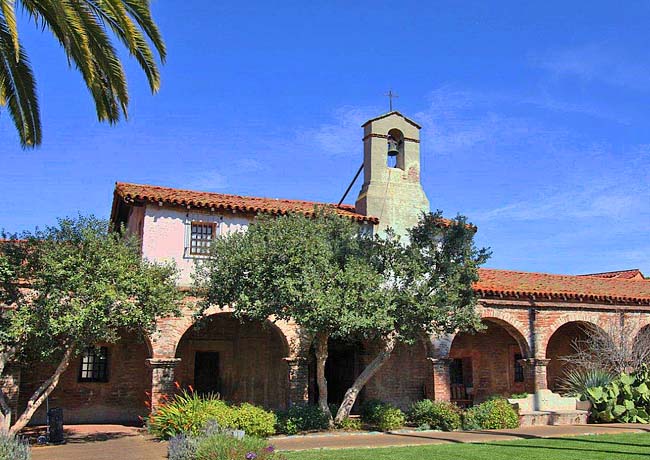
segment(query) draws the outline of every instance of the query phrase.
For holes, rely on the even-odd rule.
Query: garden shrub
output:
[[[526,399],[529,395],[528,393],[524,392],[522,393],[515,393],[511,394],[509,398],[512,399]]]
[[[195,456],[193,460],[281,460],[285,458],[274,451],[274,448],[268,444],[265,440],[255,437],[246,436],[242,439],[237,439],[231,436],[224,434],[216,434],[211,436],[200,438],[198,444]]]
[[[163,439],[168,439],[179,434],[197,435],[204,427],[208,420],[215,420],[222,428],[235,428],[233,409],[215,395],[201,396],[194,392],[183,391],[164,404],[148,417],[148,429],[154,435]]]
[[[248,403],[244,403],[234,409],[234,419],[233,424],[238,429],[244,430],[247,435],[265,438],[274,434],[277,420],[275,414]]]
[[[433,401],[426,399],[417,402],[412,405],[408,414],[408,420],[416,426],[420,428],[426,428],[445,431],[451,431],[460,429],[462,412],[460,408],[452,403],[444,401]]]
[[[484,429],[511,429],[519,427],[519,416],[513,407],[504,399],[492,399],[472,407],[465,411],[463,418],[463,428],[467,430]]]
[[[406,420],[405,416],[401,410],[383,401],[373,399],[365,402],[361,405],[361,419],[363,422],[373,426],[382,431],[390,431],[402,427]]]
[[[0,460],[29,460],[31,457],[30,449],[27,442],[12,436],[8,436],[0,433]]]
[[[341,422],[337,424],[337,428],[348,431],[357,431],[362,429],[362,423],[360,419],[356,418],[352,418],[348,417]]]
[[[196,436],[204,429],[209,421],[221,428],[230,429],[240,429],[252,436],[266,437],[274,434],[275,414],[249,404],[243,404],[239,406],[231,406],[214,395],[201,396],[193,392],[184,391],[157,409],[148,419],[148,429],[154,435],[163,439],[167,439],[180,434]]]
[[[376,399],[370,399],[365,401],[361,404],[360,409],[361,420],[365,423],[373,425],[377,423],[378,415],[382,409],[386,405],[383,401]]]
[[[644,365],[640,371],[632,374],[620,374],[615,380],[604,386],[590,388],[586,391],[588,399],[592,404],[591,415],[593,420],[600,422],[645,423],[650,423],[650,370]]]
[[[327,416],[322,411],[319,407],[314,405],[303,404],[301,405],[295,405],[291,407],[286,411],[277,413],[277,431],[284,434],[291,435],[301,432],[307,431],[328,429],[329,423]]]

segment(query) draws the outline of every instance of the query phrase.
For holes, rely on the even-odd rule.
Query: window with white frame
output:
[[[190,230],[189,251],[190,255],[205,255],[209,254],[210,245],[214,239],[216,234],[216,223],[204,222],[192,222]]]

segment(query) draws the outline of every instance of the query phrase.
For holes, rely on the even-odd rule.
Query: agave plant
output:
[[[39,28],[49,30],[64,49],[70,64],[79,70],[94,100],[99,121],[114,123],[127,114],[128,94],[125,73],[113,43],[112,35],[122,42],[144,71],[152,92],[157,92],[160,84],[160,76],[150,42],[157,51],[162,62],[165,58],[165,47],[158,29],[151,16],[149,0],[0,0],[0,108],[6,107],[17,129],[23,147],[32,147],[41,144],[41,124],[34,76],[25,50],[20,40],[16,10],[18,4]]]
[[[584,400],[588,398],[587,390],[590,388],[606,386],[614,380],[615,376],[611,372],[601,369],[593,369],[573,368],[566,371],[559,383],[560,391],[566,395],[579,397]]]

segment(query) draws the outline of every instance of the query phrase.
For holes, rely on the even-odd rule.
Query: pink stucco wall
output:
[[[151,261],[160,262],[174,261],[180,272],[180,276],[178,282],[179,286],[188,286],[192,284],[191,275],[194,269],[194,264],[198,257],[190,256],[186,245],[187,239],[186,233],[191,222],[217,222],[217,235],[244,229],[248,226],[250,219],[241,215],[221,213],[201,213],[194,211],[185,211],[152,205],[147,205],[144,214],[144,222],[142,234],[142,256]]]

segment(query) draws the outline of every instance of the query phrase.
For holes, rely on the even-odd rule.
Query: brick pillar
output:
[[[151,409],[152,413],[160,405],[166,397],[174,394],[176,389],[175,384],[174,369],[181,359],[179,358],[156,358],[147,360],[152,369]]]
[[[447,358],[427,358],[432,363],[433,369],[433,396],[436,401],[448,401],[451,399],[450,376],[450,365],[451,359]]]
[[[283,359],[287,362],[288,368],[289,388],[288,403],[289,406],[308,402],[308,363],[306,358],[300,357],[288,357]]]
[[[526,375],[527,379],[526,386],[531,393],[535,393],[539,390],[544,390],[548,388],[547,381],[547,365],[550,361],[549,359],[530,358],[526,359],[523,359],[522,362],[526,371]]]

